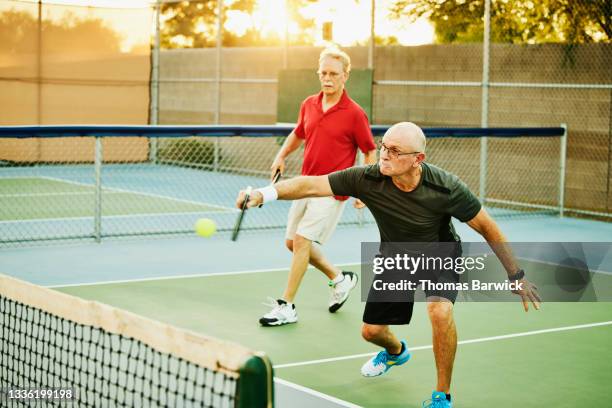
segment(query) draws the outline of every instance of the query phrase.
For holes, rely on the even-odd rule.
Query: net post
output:
[[[236,408],[274,408],[274,396],[273,367],[268,357],[263,353],[256,353],[247,360],[239,370],[239,377],[236,404]]]
[[[215,137],[214,144],[214,150],[213,165],[213,169],[214,173],[219,171],[220,151],[220,142],[219,137]]]
[[[95,136],[95,155],[94,166],[95,178],[94,221],[94,237],[96,242],[101,243],[101,226],[102,204],[102,200],[101,171],[103,152],[102,140],[100,136]]]
[[[563,123],[562,122],[561,126],[564,130],[563,134],[561,138],[560,155],[560,162],[559,169],[560,167],[559,184],[559,216],[564,218],[564,210],[565,176],[567,156],[567,124]]]
[[[487,137],[485,136],[480,139],[480,152],[479,191],[479,200],[484,204],[486,200],[486,185],[487,159],[488,161],[487,152]]]

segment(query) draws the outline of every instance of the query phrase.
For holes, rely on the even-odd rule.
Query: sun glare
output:
[[[285,1],[273,0],[258,0],[252,13],[249,13],[237,10],[231,10],[227,11],[227,19],[224,24],[224,28],[236,35],[241,36],[251,29],[257,30],[262,37],[267,38],[275,37],[280,38],[284,38],[286,30],[293,31],[297,25],[289,23],[289,27],[287,26],[288,22],[286,16]]]
[[[286,5],[285,1],[271,0],[259,0],[253,15],[254,26],[260,33],[264,37],[278,37],[283,38],[285,34],[287,23],[287,18]]]
[[[341,46],[364,45],[370,38],[370,1],[344,0],[320,0],[307,2],[298,12],[304,17],[315,20],[316,36],[314,40],[316,45],[325,45],[322,36],[322,27],[325,22],[332,22],[333,41]],[[236,10],[228,10],[224,28],[236,35],[241,36],[251,29],[257,30],[263,38],[284,38],[286,32],[292,35],[298,34],[300,29],[296,22],[287,20],[286,0],[256,0],[253,13]],[[391,0],[376,0],[375,28],[377,37],[395,37],[401,45],[418,45],[434,43],[434,28],[426,18],[412,23],[390,18],[389,11]],[[56,3],[98,7],[147,8],[153,4],[153,0],[49,0],[49,2]],[[110,24],[126,34],[126,46],[136,42],[146,43],[146,38],[132,38],[130,32],[135,22],[127,17],[117,15]],[[188,38],[176,38],[172,41],[188,46]],[[202,22],[196,25],[196,32],[208,31]],[[227,8],[238,0],[224,0]],[[143,24],[149,24],[144,20],[137,28],[143,32]]]
[[[334,42],[340,45],[345,46],[364,44],[368,41],[370,35],[371,13],[369,1],[341,0],[321,0],[307,4],[299,12],[306,18],[314,19],[317,29],[316,45],[326,44],[322,37],[322,27],[325,22],[332,22],[333,29],[332,33]],[[397,38],[398,42],[403,45],[418,45],[434,43],[434,29],[431,23],[426,19],[421,19],[412,24],[399,19],[392,19],[389,11],[391,0],[381,0],[376,2],[375,19],[375,27],[376,35],[384,37],[392,36]],[[278,36],[283,37],[284,24],[279,21],[284,19],[285,10],[278,5],[284,5],[284,0],[258,0],[262,10],[268,10],[262,14],[270,17],[260,20],[262,24],[255,27],[268,33],[275,32]],[[297,25],[289,22],[289,32],[297,31]]]
[[[316,41],[318,45],[322,45],[324,41],[322,37],[322,25],[326,22],[332,22],[333,31],[332,32],[334,42],[343,46],[353,45],[355,43],[367,41],[370,33],[370,11],[369,2],[364,1],[357,3],[353,0],[322,0],[318,2],[309,4],[301,10],[304,16],[315,20],[318,28],[318,34]]]
[[[224,25],[224,28],[238,36],[242,36],[246,33],[248,29],[252,28],[253,22],[251,16],[247,13],[242,11],[234,10],[229,10],[227,13],[227,19]]]
[[[382,36],[395,36],[401,45],[410,46],[415,46],[433,43],[435,38],[434,26],[426,19],[422,18],[413,23],[408,24],[397,20],[390,20],[382,21],[377,26],[377,35]]]

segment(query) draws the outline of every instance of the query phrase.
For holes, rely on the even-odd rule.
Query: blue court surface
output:
[[[92,239],[94,235],[96,204],[100,202],[100,232],[102,237],[163,235],[188,233],[192,231],[194,220],[201,217],[214,218],[219,230],[231,230],[238,212],[232,205],[237,191],[248,186],[263,186],[269,182],[265,175],[243,175],[199,169],[151,164],[105,164],[102,170],[99,193],[96,187],[95,173],[92,165],[78,165],[41,165],[26,167],[3,168],[0,177],[0,244],[18,244],[24,242]],[[255,228],[261,229],[282,228],[286,221],[286,216],[290,203],[280,202],[273,208],[265,207],[245,218],[244,229]],[[359,212],[348,205],[341,222],[347,224],[357,224],[374,221],[368,212]]]

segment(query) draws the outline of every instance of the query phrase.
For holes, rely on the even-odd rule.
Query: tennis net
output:
[[[71,126],[0,126],[0,246],[27,245],[37,242],[71,240],[103,240],[108,238],[193,233],[194,222],[201,217],[214,219],[218,231],[231,231],[236,217],[235,200],[237,192],[247,186],[262,186],[270,182],[270,164],[293,126],[251,126],[229,125],[179,126],[77,125]],[[567,133],[564,127],[542,128],[423,128],[427,138],[427,161],[455,174],[463,180],[495,217],[511,217],[563,215],[567,210],[565,196],[573,190],[565,185],[565,174],[571,173],[566,155]],[[251,213],[245,220],[242,230],[284,228],[290,202],[281,201]],[[338,225],[356,225],[375,222],[370,212],[347,206]],[[300,174],[302,153],[295,152],[288,160],[283,179]],[[373,125],[372,132],[377,139],[384,134],[388,126]]]
[[[0,406],[57,406],[69,402],[79,407],[123,406],[220,407],[273,407],[272,367],[267,357],[239,345],[206,337],[106,305],[81,299],[5,276],[0,276]]]

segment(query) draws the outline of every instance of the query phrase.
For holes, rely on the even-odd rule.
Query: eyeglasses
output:
[[[332,79],[337,79],[341,74],[340,72],[328,71],[317,71],[317,74],[322,78],[328,76]]]
[[[380,146],[381,153],[383,150],[387,151],[388,156],[393,159],[395,159],[399,157],[399,156],[408,155],[420,154],[421,152],[418,151],[414,152],[402,152],[397,149],[393,147],[392,148],[388,148],[384,143],[381,143]]]

